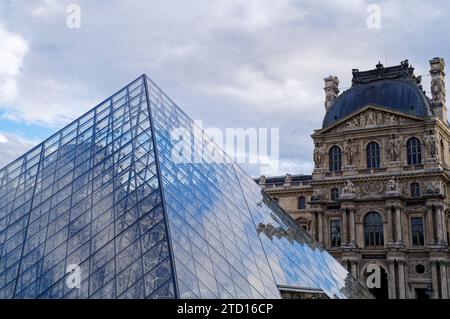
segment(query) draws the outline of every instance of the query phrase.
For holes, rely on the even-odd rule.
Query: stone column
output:
[[[437,269],[437,261],[433,260],[431,262],[431,268],[432,282],[432,286],[434,293],[433,299],[439,299],[440,294],[438,282]]]
[[[396,242],[399,243],[403,241],[402,232],[401,212],[401,208],[400,206],[396,206],[395,208],[396,214]]]
[[[319,211],[318,214],[318,240],[321,244],[322,243],[324,242],[323,233],[323,212]]]
[[[433,211],[432,206],[427,206],[427,214],[426,218],[427,224],[427,230],[428,240],[429,244],[434,244],[435,242],[435,238],[433,220]]]
[[[444,239],[443,232],[443,228],[442,219],[443,221],[442,214],[442,206],[438,205],[435,210],[436,214],[436,218],[437,230],[437,241],[438,243],[442,243]]]
[[[350,210],[350,241],[352,244],[356,244],[355,227],[355,210],[356,209],[352,208]]]
[[[448,288],[447,270],[446,263],[443,261],[442,260],[439,264],[440,269],[440,273],[441,291],[441,295],[442,299],[449,299]]]
[[[447,228],[446,217],[446,213],[443,206],[442,208],[441,206],[441,215],[440,213],[442,220],[442,226],[443,238],[443,242],[448,244],[447,241]]]
[[[395,299],[397,298],[396,289],[396,279],[395,268],[395,264],[394,260],[388,260],[389,266],[389,299]]]
[[[358,278],[357,266],[357,262],[355,261],[351,261],[351,271],[352,275],[356,278]]]
[[[387,215],[387,226],[388,230],[386,235],[387,237],[387,241],[388,243],[392,243],[394,241],[393,238],[393,226],[392,211],[392,207],[388,206],[390,207],[385,207],[385,208]]]
[[[406,299],[406,286],[405,267],[405,263],[407,263],[403,260],[399,260],[401,261],[398,261],[398,275],[399,295],[399,299]]]
[[[447,273],[446,271],[447,280],[448,290],[448,295],[450,299],[450,270],[449,263],[447,263],[446,266],[447,266],[446,269]]]
[[[344,209],[341,209],[342,221],[341,230],[342,228],[342,245],[346,245],[348,241],[347,232],[348,227],[347,226],[347,211],[344,207]]]
[[[317,228],[317,222],[318,224],[317,217],[317,211],[314,211],[312,215],[313,215],[312,222],[312,235],[315,240],[318,240],[317,235],[318,237]]]

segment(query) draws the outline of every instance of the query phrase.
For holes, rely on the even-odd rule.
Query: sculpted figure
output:
[[[391,192],[398,191],[398,184],[396,180],[392,178],[392,179],[389,180],[387,186],[388,191]]]
[[[430,158],[433,158],[438,157],[438,152],[439,148],[438,145],[438,141],[436,137],[431,130],[429,133],[424,136],[424,141],[425,147],[426,147]]]
[[[401,145],[401,138],[397,135],[393,134],[390,139],[388,143],[388,147],[389,159],[392,161],[397,161],[400,159]]]
[[[362,113],[361,112],[360,119],[360,127],[363,128],[366,126],[366,119],[364,114]]]
[[[322,167],[324,159],[324,151],[323,147],[320,143],[316,143],[316,146],[314,150],[314,157],[315,167],[318,168]]]
[[[344,151],[347,158],[347,161],[348,165],[353,165],[356,163],[357,155],[357,151],[358,153],[356,142],[355,144],[354,140],[348,139],[345,142],[344,147]]]
[[[383,125],[383,114],[382,112],[378,112],[377,115],[377,125]]]
[[[345,183],[344,187],[342,191],[343,195],[354,195],[356,193],[355,188],[355,187],[354,183],[348,180]]]
[[[370,126],[376,125],[375,124],[375,120],[374,115],[372,110],[369,110],[367,118],[367,122],[366,124]]]

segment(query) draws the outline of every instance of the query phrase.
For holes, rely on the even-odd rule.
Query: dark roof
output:
[[[278,176],[270,177],[266,177],[266,182],[267,184],[280,183],[284,183],[285,181],[286,176],[285,175],[283,176]],[[291,178],[292,182],[297,182],[308,181],[312,180],[312,175],[292,175]],[[259,179],[261,178],[252,178],[257,182],[259,182]]]
[[[409,66],[408,62],[404,61],[401,65],[387,68],[385,68],[380,64],[377,65],[377,69],[361,72],[357,70],[353,70],[353,74],[352,87],[340,95],[324,116],[323,128],[327,127],[369,104],[373,104],[417,116],[428,116],[432,114],[429,100],[422,90],[420,77],[415,77],[413,73],[413,68]]]

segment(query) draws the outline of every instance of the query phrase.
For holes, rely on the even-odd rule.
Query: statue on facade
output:
[[[357,154],[358,152],[356,142],[355,144],[354,140],[348,139],[345,141],[344,148],[344,152],[346,156],[348,165],[354,165],[356,164]]]
[[[387,186],[387,191],[390,192],[396,192],[400,191],[398,189],[398,182],[393,178],[392,178],[388,181]]]
[[[438,141],[435,135],[431,130],[429,133],[424,136],[424,144],[428,152],[430,158],[434,158],[438,157],[438,152],[439,148],[438,145]]]
[[[356,191],[354,183],[349,180],[347,180],[344,184],[344,186],[342,192],[342,196],[345,197],[350,197],[355,195],[356,193]]]
[[[429,182],[426,189],[428,195],[429,194],[440,194],[441,192],[440,183],[439,183],[436,181],[433,181]]]
[[[388,143],[388,152],[390,161],[398,161],[400,160],[401,144],[401,140],[400,136],[393,134],[391,138]]]
[[[386,124],[389,125],[393,125],[397,124],[397,118],[395,114],[390,114],[390,115],[387,119]]]
[[[362,113],[361,112],[360,119],[360,127],[363,128],[366,126],[366,119],[364,114]]]
[[[322,167],[323,166],[324,156],[324,150],[323,146],[319,143],[316,143],[316,146],[314,150],[314,157],[315,167],[318,168]]]
[[[265,185],[266,183],[266,177],[265,175],[261,175],[259,181],[259,185]]]
[[[381,126],[381,125],[385,124],[383,122],[383,112],[377,112],[377,125]]]
[[[366,125],[369,126],[374,126],[376,124],[373,111],[370,109],[368,112],[367,118],[367,122]]]
[[[314,190],[312,195],[311,198],[312,201],[318,201],[322,200],[322,191],[320,190]]]

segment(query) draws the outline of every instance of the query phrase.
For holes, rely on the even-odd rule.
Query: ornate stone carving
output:
[[[260,175],[259,184],[260,185],[265,185],[266,183],[266,176],[262,175],[261,177]]]
[[[437,181],[432,181],[428,183],[426,189],[427,194],[440,194],[441,192],[441,186],[439,182]]]
[[[312,201],[318,201],[322,200],[323,196],[322,194],[322,190],[320,189],[316,189],[318,190],[314,190],[312,195],[311,198]]]
[[[370,109],[369,110],[367,113],[367,115],[366,126],[371,127],[375,126],[376,124],[375,116],[373,111],[374,110]]]
[[[314,158],[315,166],[316,168],[320,168],[323,167],[324,156],[325,154],[324,147],[320,143],[316,143],[316,146],[314,150]]]
[[[342,196],[343,198],[348,197],[354,197],[356,194],[356,189],[354,183],[349,180],[347,180],[344,185],[343,189],[342,190]]]
[[[330,76],[324,79],[325,85],[324,89],[325,93],[325,107],[328,112],[329,108],[333,105],[339,94],[339,79],[335,76]]]
[[[369,109],[348,120],[342,125],[337,128],[338,131],[345,131],[381,126],[385,126],[400,125],[404,126],[414,122],[413,120],[403,117],[401,117],[395,114],[372,109]]]
[[[396,115],[394,114],[390,114],[385,121],[384,125],[394,125],[398,124],[398,119]]]
[[[364,183],[361,187],[362,192],[366,195],[377,195],[383,192],[384,188],[384,187],[383,183],[368,180],[368,181]]]
[[[438,141],[435,134],[431,131],[424,136],[423,141],[428,153],[430,158],[434,158],[438,157],[439,154],[438,153],[439,148],[438,145]]]
[[[402,148],[401,141],[401,137],[398,135],[393,134],[388,142],[388,148],[387,146],[388,152],[389,160],[393,162],[398,161],[400,160],[401,146]]]
[[[399,192],[399,188],[398,183],[394,178],[392,178],[388,181],[387,186],[387,191],[388,193]]]
[[[356,165],[357,157],[358,153],[358,149],[357,145],[354,140],[350,139],[348,139],[345,141],[344,148],[344,152],[346,156],[348,165]]]

